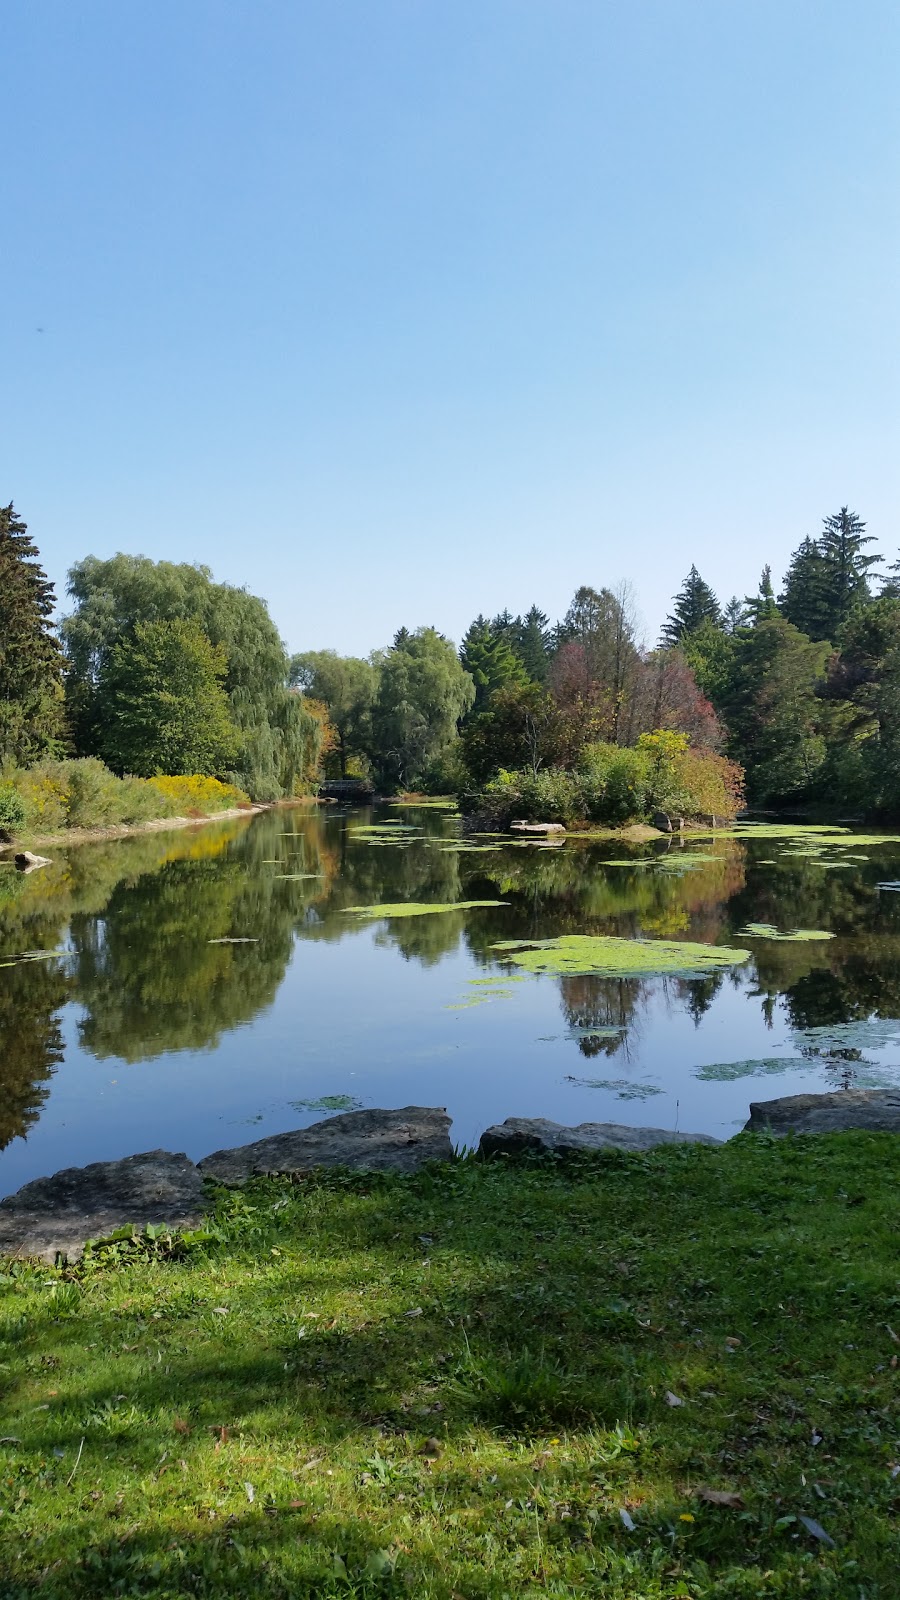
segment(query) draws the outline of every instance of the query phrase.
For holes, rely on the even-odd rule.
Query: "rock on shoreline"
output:
[[[244,1146],[216,1151],[198,1163],[205,1176],[230,1186],[242,1185],[253,1175],[309,1172],[317,1167],[347,1167],[355,1170],[413,1172],[428,1161],[450,1160],[454,1151],[448,1134],[452,1120],[444,1109],[411,1106],[396,1110],[364,1110],[340,1114],[304,1129],[271,1136]]]
[[[52,1264],[58,1255],[78,1260],[88,1239],[103,1238],[125,1226],[168,1225],[181,1228],[198,1227],[208,1204],[202,1177],[187,1155],[157,1150],[109,1162],[97,1162],[81,1168],[68,1168],[31,1182],[0,1203],[0,1256],[40,1258]]]
[[[663,1145],[686,1144],[721,1145],[722,1141],[707,1135],[684,1133],[652,1128],[641,1128],[609,1123],[584,1123],[574,1126],[566,1126],[544,1119],[511,1118],[489,1128],[480,1136],[479,1153],[483,1155],[506,1154],[512,1155],[528,1151],[563,1154],[581,1151],[620,1150],[641,1152]]]
[[[201,1224],[210,1198],[204,1178],[239,1187],[255,1175],[307,1173],[318,1167],[344,1167],[360,1171],[414,1172],[427,1162],[451,1160],[450,1118],[444,1108],[409,1107],[344,1113],[300,1129],[211,1154],[195,1165],[186,1155],[157,1150],[117,1160],[70,1168],[31,1182],[0,1203],[0,1257],[78,1260],[88,1240],[100,1240],[128,1225],[139,1230],[151,1224],[190,1229]],[[663,1146],[694,1144],[721,1148],[722,1142],[708,1135],[606,1123],[583,1123],[572,1128],[548,1120],[513,1117],[484,1131],[478,1148],[481,1155],[617,1150],[642,1153]],[[746,1130],[782,1135],[838,1132],[851,1130],[900,1132],[900,1090],[862,1090],[792,1096],[751,1105]]]

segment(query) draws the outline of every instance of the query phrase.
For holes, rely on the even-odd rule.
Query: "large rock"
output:
[[[566,830],[565,826],[558,822],[532,822],[525,820],[515,820],[510,823],[510,831],[528,834],[547,835],[565,834]]]
[[[46,858],[28,851],[21,851],[14,856],[15,867],[21,872],[28,873],[50,864],[50,858]]]
[[[256,1174],[304,1173],[319,1167],[342,1166],[358,1170],[412,1172],[428,1161],[451,1159],[453,1151],[449,1136],[451,1119],[443,1108],[409,1107],[396,1110],[366,1110],[344,1113],[299,1130],[271,1136],[244,1146],[214,1152],[199,1163],[204,1175],[231,1186],[240,1185]]]
[[[749,1121],[744,1125],[747,1131],[767,1131],[775,1135],[839,1132],[857,1129],[900,1133],[900,1089],[880,1090],[844,1090],[831,1093],[795,1095],[751,1104]]]
[[[563,1154],[577,1151],[618,1150],[641,1152],[663,1145],[691,1143],[718,1145],[722,1142],[710,1136],[606,1123],[585,1123],[575,1126],[566,1126],[544,1119],[513,1118],[489,1128],[482,1134],[479,1149],[482,1156],[498,1153],[515,1154],[525,1151],[532,1151]]]
[[[57,1255],[77,1260],[88,1240],[102,1238],[128,1224],[141,1228],[150,1223],[193,1228],[201,1222],[204,1209],[204,1185],[198,1170],[186,1155],[157,1150],[115,1161],[94,1163],[82,1168],[66,1168],[49,1177],[34,1180],[0,1203],[0,1256],[37,1257],[53,1263]]]

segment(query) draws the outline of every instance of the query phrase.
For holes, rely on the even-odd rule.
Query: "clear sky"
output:
[[[433,624],[457,639],[474,614],[538,603],[555,618],[578,585],[632,580],[651,636],[692,560],[722,597],[752,588],[766,559],[779,579],[792,548],[846,501],[894,559],[899,541],[898,296],[900,277],[900,8],[895,0],[38,0],[4,0],[0,20],[4,123],[0,151],[0,501],[16,500],[58,585],[73,559],[119,551],[207,563],[218,577],[264,595],[289,646],[366,653],[403,625]]]

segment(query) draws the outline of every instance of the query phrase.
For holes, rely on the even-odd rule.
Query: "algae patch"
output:
[[[659,975],[703,976],[711,972],[743,964],[750,958],[747,950],[688,942],[657,940],[633,940],[608,936],[565,935],[542,941],[503,941],[492,946],[505,959],[536,975],[593,975],[609,977]]]
[[[446,903],[419,903],[413,902],[363,906],[355,906],[344,908],[344,914],[356,916],[361,919],[376,918],[386,918],[395,919],[423,915],[467,911],[473,909],[500,907],[510,902],[495,900],[475,900]]]
[[[622,1101],[635,1100],[641,1101],[655,1096],[665,1094],[665,1090],[655,1085],[634,1082],[626,1079],[602,1079],[586,1078],[569,1075],[566,1081],[578,1087],[606,1089]]]
[[[318,1098],[301,1099],[289,1101],[288,1105],[293,1109],[299,1111],[317,1111],[342,1112],[360,1109],[363,1103],[353,1096],[348,1094],[340,1095],[325,1095]]]
[[[749,923],[738,932],[738,937],[764,938],[771,941],[788,942],[810,942],[827,941],[836,937],[833,932],[822,930],[796,929],[781,933],[773,924],[757,923]]]

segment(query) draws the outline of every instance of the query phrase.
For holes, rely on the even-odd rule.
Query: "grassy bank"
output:
[[[197,820],[251,808],[251,798],[236,786],[202,775],[159,776],[152,778],[118,777],[94,757],[72,760],[46,761],[28,769],[3,768],[0,772],[0,829],[18,844],[45,843],[53,840],[132,831],[150,825]]]
[[[900,1491],[896,1395],[900,1324],[896,1231],[900,1144],[890,1136],[846,1135],[782,1142],[744,1138],[721,1149],[673,1148],[642,1157],[604,1156],[571,1166],[458,1163],[408,1179],[324,1177],[301,1186],[270,1180],[221,1198],[205,1241],[113,1246],[68,1274],[16,1265],[1,1284],[4,1394],[0,1458],[0,1562],[5,1600],[26,1596],[401,1597],[602,1596],[622,1600],[894,1599],[900,1555],[895,1519]]]

